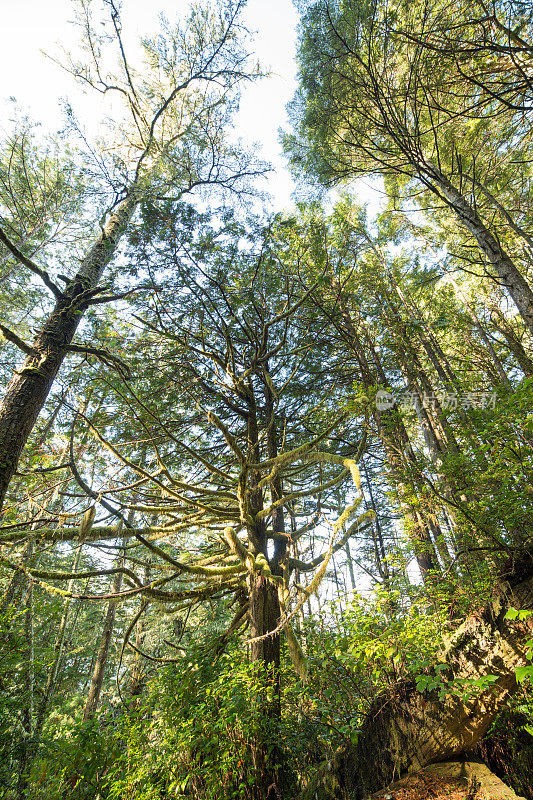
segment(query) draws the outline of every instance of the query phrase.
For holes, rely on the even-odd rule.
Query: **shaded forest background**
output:
[[[528,798],[533,781],[531,524],[533,517],[533,265],[531,104],[533,99],[532,10],[520,0],[462,2],[299,2],[299,84],[284,145],[299,187],[296,211],[272,215],[260,187],[269,165],[257,162],[252,144],[237,141],[232,128],[242,86],[262,76],[241,18],[242,0],[192,6],[188,18],[143,41],[143,61],[129,60],[116,1],[74,2],[81,48],[62,62],[75,81],[96,94],[116,96],[113,118],[100,142],[91,141],[71,112],[62,135],[52,139],[23,116],[2,145],[0,160],[0,367],[6,388],[0,408],[0,733],[0,798],[130,799],[364,797],[424,764],[473,752]],[[380,208],[366,208],[357,201],[358,178],[368,178],[383,195]]]

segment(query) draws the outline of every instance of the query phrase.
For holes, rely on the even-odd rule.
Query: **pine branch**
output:
[[[95,356],[104,364],[114,369],[125,379],[131,378],[131,371],[129,365],[125,363],[122,359],[103,348],[96,348],[86,345],[80,345],[72,344],[67,346],[67,351],[75,353]]]
[[[43,282],[54,295],[58,299],[62,297],[61,289],[54,284],[47,272],[39,267],[30,259],[23,254],[10,240],[6,235],[4,231],[0,227],[0,240],[17,260],[29,269],[35,274],[39,276]]]

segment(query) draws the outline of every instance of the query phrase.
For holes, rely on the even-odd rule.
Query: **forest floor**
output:
[[[460,778],[443,779],[435,776],[429,776],[416,774],[401,781],[397,784],[372,796],[372,800],[466,800],[469,791],[468,782]],[[487,800],[480,796],[475,800]]]
[[[371,800],[522,800],[483,764],[471,763],[464,764],[456,763],[433,765],[421,771],[406,777],[384,790],[372,795]]]

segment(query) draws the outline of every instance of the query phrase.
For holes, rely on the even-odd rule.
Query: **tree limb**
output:
[[[62,297],[62,290],[54,284],[47,272],[39,267],[30,259],[21,252],[16,245],[12,243],[3,230],[0,227],[0,240],[18,261],[29,269],[35,274],[39,276],[43,282],[54,295],[58,299]]]

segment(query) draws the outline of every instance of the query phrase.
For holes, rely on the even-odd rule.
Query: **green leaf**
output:
[[[533,664],[528,666],[518,667],[515,671],[516,677],[519,683],[523,683],[527,678],[533,678]]]

